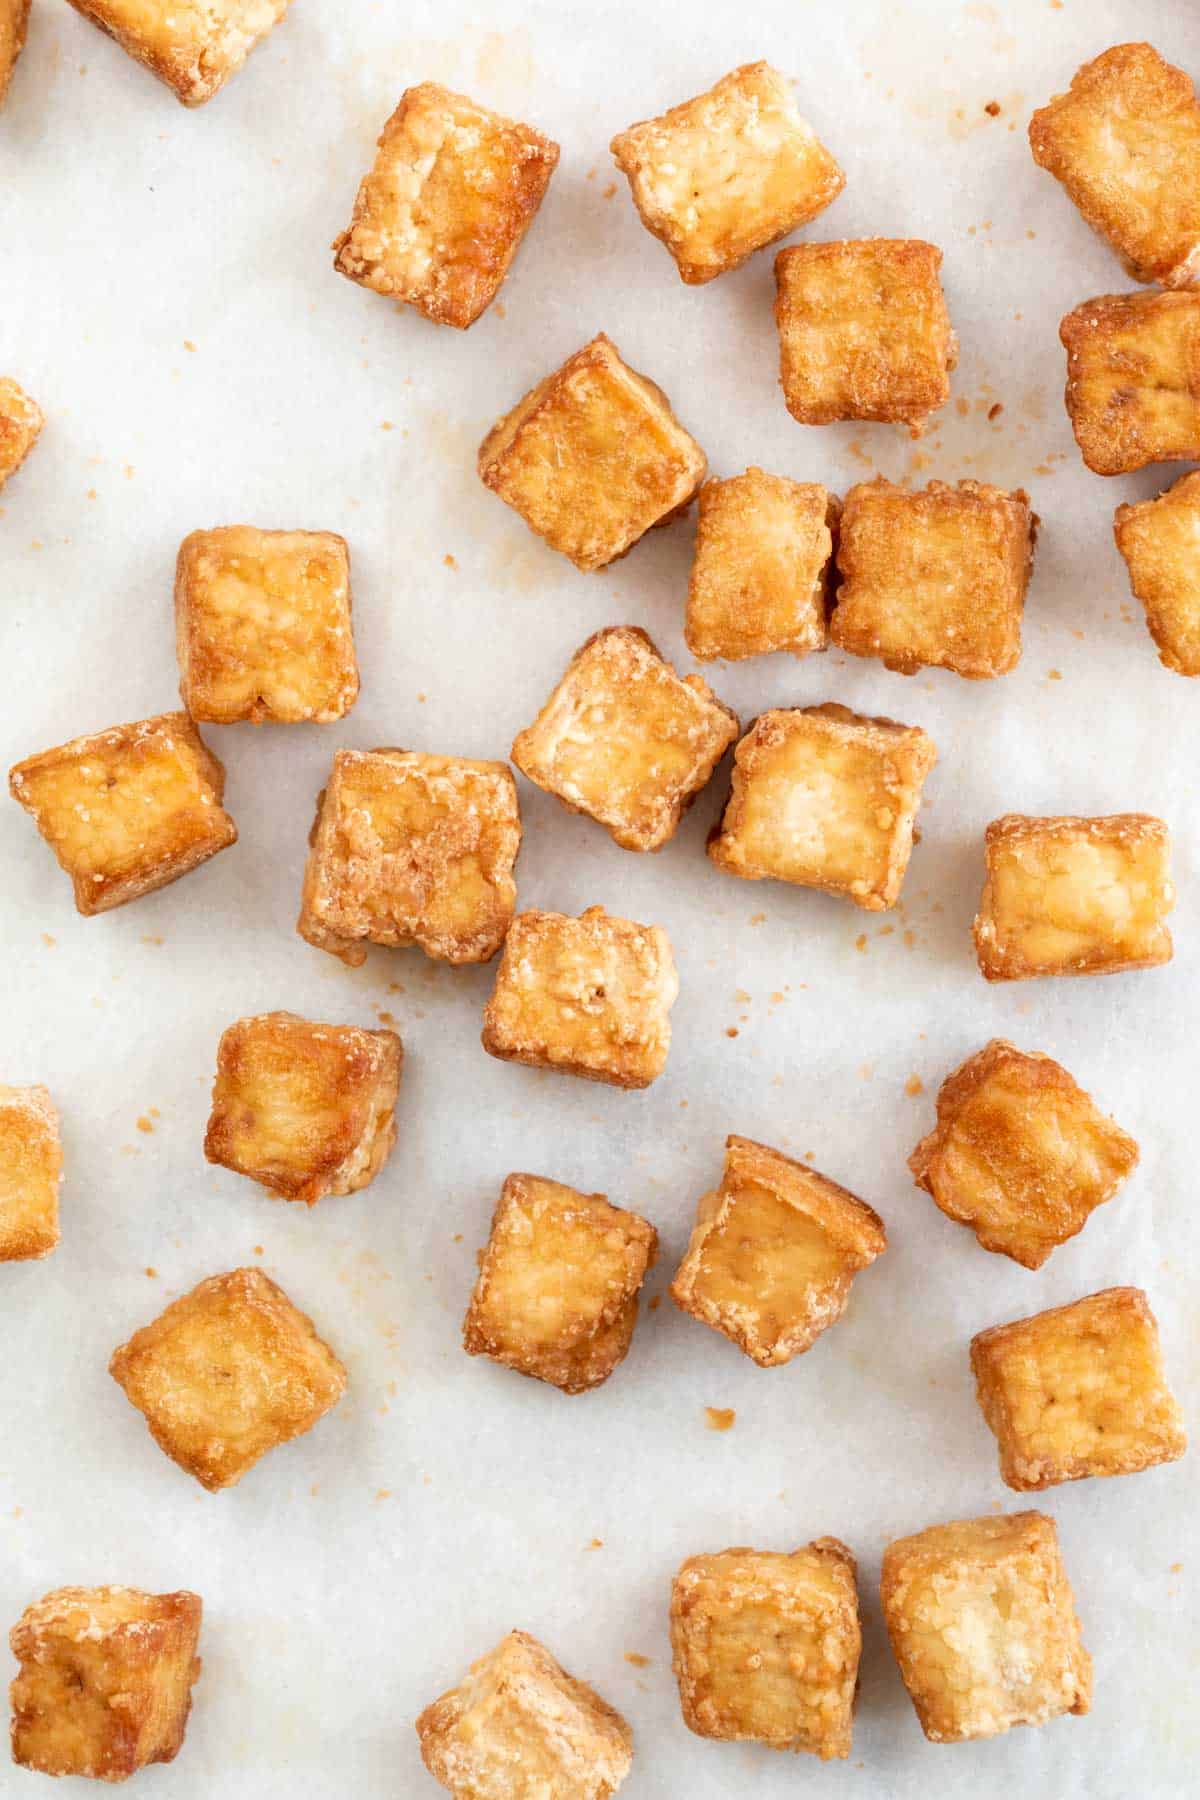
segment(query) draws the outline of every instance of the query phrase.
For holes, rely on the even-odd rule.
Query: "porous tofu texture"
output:
[[[241,65],[254,47],[273,29],[286,12],[291,0],[69,0],[75,9],[115,40],[132,57],[173,90],[184,105],[191,107],[206,103]]]
[[[58,1195],[63,1164],[58,1115],[47,1089],[41,1086],[20,1087],[0,1085],[0,1262],[37,1259],[50,1255],[60,1241]]]
[[[38,404],[10,377],[0,377],[0,491],[11,476],[19,469],[35,443],[44,425],[44,417]],[[4,83],[0,74],[0,101],[3,97]]]
[[[843,172],[800,114],[787,78],[763,61],[734,69],[709,90],[654,119],[635,124],[612,140],[611,153],[630,183],[634,202],[646,228],[667,246],[685,283],[702,284],[745,261],[750,255],[808,222],[832,203],[845,184]]]
[[[366,287],[414,307],[432,321],[466,329],[491,304],[539,207],[559,157],[559,146],[535,129],[483,108],[464,96],[429,82],[407,89],[379,139],[376,161],[359,188],[351,224],[334,243],[336,270]]]
[[[800,658],[826,646],[828,588],[835,529],[840,511],[838,501],[820,484],[796,482],[752,467],[739,477],[707,481],[700,491],[695,555],[689,585],[685,632],[688,647],[699,660],[737,660],[783,650]]]
[[[1060,337],[1067,352],[1066,409],[1085,464],[1101,476],[1129,473],[1155,461],[1200,460],[1200,294],[1184,292],[1143,292],[1100,296],[1083,303],[1061,320]]]
[[[1145,610],[1147,624],[1164,666],[1183,676],[1200,676],[1200,472],[1183,475],[1173,486],[1153,500],[1118,506],[1113,522],[1117,548],[1127,564],[1132,591]]]
[[[0,106],[5,99],[16,64],[24,45],[30,9],[31,0],[0,0]]]

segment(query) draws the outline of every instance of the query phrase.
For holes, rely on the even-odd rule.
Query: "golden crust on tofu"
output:
[[[1131,472],[1156,461],[1200,459],[1200,294],[1183,292],[1144,292],[1124,295],[1106,295],[1084,302],[1060,322],[1060,337],[1067,351],[1066,409],[1085,464],[1096,474],[1113,475]]]
[[[188,715],[179,711],[85,736],[22,761],[9,772],[11,795],[25,807],[73,884],[76,909],[87,917],[121,906],[176,880],[237,841],[236,825],[223,808],[224,765],[208,750]]]
[[[13,1762],[48,1775],[88,1777],[111,1783],[121,1782],[149,1764],[172,1762],[182,1745],[191,1707],[191,1689],[202,1671],[197,1649],[202,1613],[201,1598],[187,1591],[156,1595],[118,1586],[60,1588],[28,1607],[10,1633],[10,1646],[21,1667],[11,1687]]]
[[[1027,1512],[946,1523],[893,1542],[884,1551],[881,1587],[883,1613],[893,1651],[925,1736],[935,1744],[990,1737],[1018,1725],[1039,1726],[1062,1714],[1087,1714],[1091,1706],[1092,1662],[1082,1642],[1072,1591],[1063,1566],[1054,1521],[1041,1513]]]
[[[132,57],[173,90],[182,104],[192,107],[206,103],[241,66],[249,54],[282,18],[292,0],[69,0],[76,10],[116,41]]]
[[[59,1243],[59,1195],[62,1161],[59,1115],[45,1086],[20,1087],[0,1085],[0,1262],[39,1259],[49,1255]]]
[[[39,406],[11,377],[0,377],[0,491],[11,476],[20,468],[39,436],[44,424],[44,416]],[[3,97],[4,81],[0,74],[0,101]]]
[[[1127,564],[1133,594],[1143,605],[1149,630],[1164,666],[1183,676],[1200,676],[1200,472],[1187,473],[1154,500],[1118,506],[1114,518],[1114,534],[1119,552]]]
[[[987,875],[973,931],[980,970],[989,982],[1045,976],[1106,974],[1169,962],[1174,948],[1165,921],[1175,902],[1170,874],[1170,835],[1163,821],[1144,814],[1123,814],[1097,818],[1006,815],[988,825],[985,838]]]
[[[530,126],[513,121],[433,82],[408,88],[380,135],[375,163],[360,185],[350,226],[334,241],[335,269],[361,285],[414,307],[432,321],[466,329],[491,305],[538,210],[559,158],[559,146]]]
[[[1114,1288],[978,1334],[971,1342],[971,1360],[980,1408],[998,1443],[1001,1478],[1016,1491],[1040,1490],[1067,1481],[1132,1473],[1183,1457],[1188,1445],[1181,1414],[1165,1375],[1156,1320],[1140,1288]]]
[[[163,1452],[211,1492],[235,1485],[264,1454],[306,1432],[340,1399],[346,1384],[346,1370],[317,1332],[311,1319],[297,1309],[280,1288],[257,1268],[244,1268],[204,1280],[113,1353],[108,1370],[143,1416],[152,1436]]]
[[[31,4],[31,0],[0,0],[0,106],[5,99],[17,61],[24,46]]]
[[[685,630],[687,646],[699,660],[737,660],[783,650],[801,657],[826,646],[828,590],[832,567],[833,537],[840,511],[838,500],[819,484],[798,482],[752,467],[739,477],[707,481],[700,491],[695,555],[689,585]]]
[[[601,333],[525,396],[490,432],[479,449],[478,470],[483,482],[523,517],[530,529],[584,571],[600,569],[623,555],[649,530],[688,508],[708,469],[703,450],[678,422],[662,389],[624,363],[612,342]]]
[[[702,1197],[689,1245],[669,1291],[679,1308],[725,1335],[762,1367],[778,1366],[805,1352],[845,1311],[854,1276],[881,1255],[888,1245],[883,1221],[868,1205],[818,1172],[752,1140],[729,1136],[721,1188]]]

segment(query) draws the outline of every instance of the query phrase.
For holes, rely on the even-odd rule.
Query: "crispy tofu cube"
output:
[[[44,416],[36,402],[10,377],[0,377],[0,491],[11,476],[20,468],[39,436],[44,424]],[[0,75],[0,101],[3,97],[4,83]]]
[[[280,22],[291,0],[69,0],[75,9],[118,43],[133,58],[174,91],[184,106],[193,107],[206,103],[242,65],[251,51]]]
[[[1200,294],[1183,292],[1144,292],[1124,295],[1106,295],[1084,302],[1060,322],[1060,337],[1067,351],[1066,409],[1085,464],[1096,474],[1113,475],[1131,472],[1156,461],[1200,460]]]
[[[729,1136],[721,1186],[701,1199],[688,1248],[669,1291],[680,1309],[725,1335],[761,1367],[781,1366],[807,1350],[844,1313],[854,1277],[887,1249],[884,1223],[869,1206],[820,1173],[765,1146],[737,1136]]]
[[[31,4],[31,0],[0,0],[0,106],[5,99],[17,61],[24,46]]]
[[[991,982],[1046,976],[1106,974],[1165,963],[1173,956],[1172,938],[1164,921],[1174,905],[1174,889],[1169,876],[1170,835],[1163,821],[1138,813],[1095,818],[1007,815],[990,823],[985,834],[987,876],[973,930],[980,971]]]
[[[186,1591],[157,1595],[119,1586],[61,1587],[27,1608],[10,1634],[11,1648],[21,1667],[11,1687],[13,1762],[23,1767],[53,1776],[88,1777],[111,1783],[123,1781],[151,1763],[173,1762],[183,1743],[191,1705],[191,1689],[202,1671],[197,1649],[203,1607],[199,1596]]]
[[[622,1785],[631,1768],[633,1735],[625,1720],[589,1686],[569,1675],[537,1640],[522,1631],[512,1631],[489,1654],[473,1663],[465,1680],[428,1706],[416,1721],[422,1759],[430,1774],[458,1800],[608,1800]]]
[[[737,68],[704,93],[651,120],[636,124],[614,138],[609,148],[630,185],[634,202],[645,228],[666,245],[685,284],[702,284],[743,263],[754,253],[812,220],[836,198],[846,182],[842,171],[799,112],[788,80],[764,61]]]
[[[971,1361],[981,1410],[998,1443],[1002,1480],[1016,1491],[1040,1490],[1068,1481],[1133,1473],[1182,1457],[1188,1445],[1181,1414],[1164,1373],[1157,1322],[1141,1289],[1114,1288],[978,1334],[971,1342]]]
[[[840,584],[828,631],[835,646],[860,657],[878,657],[891,670],[912,676],[921,667],[943,667],[969,680],[1004,675],[1016,665],[1021,653],[1021,618],[1032,565],[1037,521],[1024,490],[1009,492],[970,480],[952,486],[936,480],[917,493],[880,478],[852,488],[846,496],[836,549]]]
[[[489,1055],[627,1088],[646,1088],[664,1071],[670,1044],[669,1012],[678,994],[678,976],[666,931],[613,916],[597,905],[575,919],[558,913],[532,910],[516,915],[506,940],[493,991],[485,1009],[482,1042]]]
[[[303,938],[355,967],[365,962],[368,942],[390,947],[417,945],[428,957],[457,964],[490,960],[503,941],[514,911],[516,892],[513,870],[522,837],[515,782],[506,764],[382,749],[336,752],[328,786],[319,797],[297,928]]]
[[[702,484],[708,466],[703,450],[678,422],[662,389],[627,365],[609,339],[602,333],[536,386],[492,429],[479,449],[478,468],[482,481],[523,517],[530,529],[584,571],[598,570],[624,555],[647,531],[686,510]]]
[[[59,1115],[45,1086],[20,1087],[0,1085],[0,1262],[39,1259],[49,1255],[59,1243],[59,1197],[62,1163]]]
[[[825,1760],[849,1757],[861,1642],[855,1559],[841,1541],[827,1536],[789,1554],[740,1548],[689,1557],[677,1572],[672,1589],[670,1623],[674,1665],[684,1723],[702,1738],[757,1742],[781,1751],[807,1751]]]
[[[929,415],[949,399],[949,372],[956,366],[958,345],[950,324],[939,276],[942,252],[921,240],[874,239],[803,244],[780,250],[775,261],[777,292],[775,315],[781,343],[781,378],[787,410],[802,424],[817,425],[852,419],[903,422],[918,437]]]
[[[152,1436],[163,1452],[211,1492],[235,1485],[266,1452],[310,1430],[339,1400],[347,1383],[345,1369],[305,1314],[300,1312],[277,1285],[256,1268],[244,1268],[204,1280],[114,1352],[108,1368],[132,1405],[142,1412]]]
[[[1164,666],[1184,676],[1200,676],[1200,473],[1186,474],[1155,500],[1118,506],[1114,519],[1116,546],[1127,564],[1132,591],[1145,609],[1147,624]]]
[[[434,322],[466,329],[491,305],[537,212],[559,158],[559,146],[534,128],[507,118],[437,84],[428,82],[407,89],[380,136],[375,163],[359,187],[350,227],[334,241],[334,269],[371,290],[412,306]]]
[[[27,810],[73,884],[76,909],[87,917],[127,904],[176,880],[237,841],[236,825],[222,807],[225,773],[222,763],[207,748],[186,713],[172,713],[81,737],[22,761],[9,772],[10,792]]]
[[[946,1523],[890,1543],[883,1554],[881,1602],[892,1649],[926,1738],[938,1744],[990,1737],[1019,1725],[1041,1725],[1065,1713],[1086,1714],[1091,1705],[1092,1663],[1083,1645],[1072,1591],[1061,1560],[1055,1522],[1041,1513],[1029,1512]]]
[[[697,538],[687,605],[685,636],[689,649],[699,660],[738,660],[783,650],[800,658],[826,646],[829,577],[832,569],[833,533],[840,511],[837,500],[820,484],[795,482],[752,467],[739,477],[705,482],[699,497]]]

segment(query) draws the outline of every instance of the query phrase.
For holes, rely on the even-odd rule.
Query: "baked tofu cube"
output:
[[[576,918],[535,909],[516,915],[506,940],[493,991],[485,1009],[482,1042],[489,1055],[627,1088],[646,1088],[664,1071],[670,1044],[669,1012],[678,994],[678,976],[666,931],[609,915],[597,905]]]
[[[538,210],[559,158],[559,146],[530,126],[513,121],[433,82],[408,88],[383,129],[374,165],[359,187],[350,227],[335,240],[335,269],[361,285],[415,308],[434,322],[466,329],[491,305]]]
[[[176,631],[181,696],[188,713],[199,722],[331,722],[344,716],[353,705],[360,688],[352,632],[348,545],[342,537],[328,532],[262,531],[245,525],[194,532],[184,540],[178,555],[175,595]]]
[[[242,65],[251,51],[274,28],[288,8],[290,0],[177,0],[69,0],[75,9],[118,43],[133,58],[174,91],[184,106],[193,107],[206,103]]]
[[[609,339],[601,334],[535,387],[492,429],[479,449],[478,468],[482,481],[523,517],[530,529],[586,572],[602,568],[625,554],[647,531],[686,510],[702,484],[707,466],[703,450],[678,422],[662,389],[627,365]]]
[[[170,1458],[211,1492],[234,1485],[270,1450],[310,1430],[340,1399],[346,1384],[346,1370],[314,1328],[277,1285],[256,1268],[245,1268],[204,1280],[114,1352],[108,1368],[132,1405],[142,1412],[153,1439]]]
[[[473,1663],[465,1680],[427,1707],[416,1721],[422,1759],[430,1774],[458,1800],[606,1800],[621,1787],[632,1766],[632,1733],[625,1720],[589,1686],[569,1675],[537,1640],[522,1631],[513,1631],[489,1654]]]
[[[1041,1513],[1029,1512],[946,1523],[890,1543],[883,1554],[881,1602],[892,1649],[926,1738],[938,1744],[990,1737],[1019,1725],[1041,1725],[1065,1713],[1086,1714],[1091,1705],[1092,1664],[1082,1642],[1073,1594],[1062,1564],[1054,1521]]]
[[[1200,293],[1146,292],[1101,296],[1083,303],[1061,321],[1060,337],[1067,351],[1066,409],[1085,464],[1096,474],[1113,475],[1131,472],[1156,461],[1200,460]]]
[[[739,660],[783,650],[801,657],[826,646],[828,591],[838,501],[820,484],[796,482],[752,467],[739,477],[707,481],[700,491],[695,555],[690,580],[684,636],[691,651],[699,660]]]
[[[0,106],[5,99],[17,61],[24,46],[31,0],[0,0]]]
[[[171,1763],[182,1746],[191,1706],[191,1689],[202,1671],[197,1649],[202,1613],[201,1598],[187,1591],[155,1595],[120,1586],[62,1587],[27,1608],[10,1634],[10,1646],[21,1667],[11,1687],[13,1762],[47,1775],[88,1777],[111,1783],[123,1781],[151,1763]]]
[[[1163,821],[1138,813],[1095,818],[1007,815],[989,824],[985,835],[986,879],[974,925],[974,940],[981,973],[991,982],[1046,976],[1105,974],[1166,963],[1173,954],[1172,938],[1164,921],[1174,905],[1174,889],[1169,876],[1170,836]]]
[[[336,752],[328,786],[319,797],[297,928],[302,937],[354,967],[365,962],[368,942],[391,947],[417,945],[428,957],[456,964],[489,961],[502,943],[512,917],[516,894],[513,872],[522,834],[515,783],[507,764],[383,749]]]
[[[27,810],[73,883],[76,910],[89,917],[128,903],[177,880],[238,840],[235,823],[222,807],[225,773],[222,763],[205,746],[190,718],[180,711],[81,737],[27,759],[10,770],[10,792]]]
[[[722,821],[709,840],[708,855],[719,868],[747,880],[774,879],[830,892],[870,911],[886,910],[897,901],[915,837],[915,821],[924,782],[937,757],[934,743],[922,730],[887,719],[862,717],[831,702],[814,708],[773,710],[761,715],[736,747],[731,794]]]
[[[1183,676],[1200,676],[1200,472],[1183,476],[1155,500],[1118,506],[1113,522],[1117,548],[1127,564],[1132,592],[1145,609],[1147,624],[1164,666]]]
[[[781,1751],[807,1751],[825,1760],[849,1757],[861,1642],[855,1559],[841,1541],[827,1536],[789,1554],[739,1548],[687,1558],[677,1573],[672,1588],[670,1623],[674,1665],[684,1722],[691,1731],[704,1738],[756,1742]]]
[[[854,419],[904,423],[918,437],[929,415],[949,399],[949,372],[956,366],[958,345],[950,324],[939,277],[942,253],[923,241],[875,239],[803,244],[780,250],[775,261],[777,292],[775,315],[781,343],[781,378],[787,410],[802,424],[816,425]]]
[[[36,402],[12,378],[0,377],[0,491],[11,476],[19,469],[35,443],[44,425],[44,416]],[[3,97],[3,82],[0,78],[0,101]]]
[[[836,552],[840,584],[830,624],[830,640],[855,656],[880,658],[889,669],[912,676],[922,667],[943,667],[967,679],[986,679],[1013,669],[1021,655],[1021,617],[1032,564],[1037,521],[1024,490],[1009,492],[968,479],[952,486],[936,480],[917,493],[882,479],[853,487],[846,496]]]
[[[669,1291],[680,1309],[728,1337],[761,1367],[781,1366],[808,1349],[845,1311],[853,1278],[887,1249],[884,1223],[871,1208],[830,1179],[768,1147],[737,1136],[728,1137],[722,1185],[701,1199],[688,1248]]]
[[[1002,1480],[1016,1491],[1040,1490],[1068,1481],[1133,1473],[1182,1457],[1188,1445],[1181,1415],[1164,1373],[1157,1323],[1144,1293],[1135,1287],[1114,1288],[978,1334],[970,1345],[979,1404],[998,1443]]]
[[[59,1193],[62,1164],[59,1116],[45,1087],[20,1087],[0,1085],[0,1262],[39,1259],[51,1254],[59,1242]]]

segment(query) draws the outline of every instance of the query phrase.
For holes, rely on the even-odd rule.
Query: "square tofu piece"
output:
[[[742,476],[706,482],[700,491],[695,555],[690,580],[684,636],[691,651],[699,660],[738,660],[784,650],[801,657],[826,646],[828,588],[839,503],[822,485],[797,482],[750,467]]]
[[[297,928],[303,938],[355,967],[365,962],[368,942],[390,947],[418,945],[429,958],[460,964],[490,960],[502,943],[514,911],[516,892],[513,871],[522,837],[515,782],[507,764],[384,749],[336,752],[328,786],[319,797]]]
[[[35,443],[44,425],[44,416],[36,402],[12,378],[0,377],[0,491],[11,476],[19,469]],[[4,94],[0,82],[0,100]],[[5,0],[0,0],[1,9]]]
[[[1091,1705],[1092,1664],[1082,1643],[1073,1594],[1062,1564],[1054,1521],[1036,1511],[947,1523],[892,1542],[884,1552],[880,1598],[892,1648],[926,1738],[938,1744],[990,1737],[1018,1725],[1041,1725],[1065,1713],[1086,1714]]]
[[[85,736],[26,759],[10,770],[10,792],[27,810],[73,883],[76,910],[89,917],[132,901],[180,878],[238,840],[236,826],[222,806],[225,767],[207,748],[186,713],[172,713]]]
[[[697,674],[681,678],[639,627],[621,627],[596,632],[578,651],[532,726],[519,733],[512,746],[512,760],[527,778],[558,797],[570,810],[587,814],[606,827],[619,846],[634,851],[656,851],[674,835],[683,813],[707,783],[738,731],[738,720]]]
[[[849,1757],[861,1643],[855,1559],[841,1541],[826,1536],[790,1554],[740,1548],[690,1557],[680,1568],[673,1583],[670,1616],[673,1658],[685,1725],[697,1735],[713,1739],[757,1742],[778,1750],[807,1751],[825,1760]]]
[[[344,716],[353,705],[360,688],[352,633],[348,546],[341,536],[328,532],[262,531],[245,525],[193,532],[178,553],[175,595],[176,634],[182,700],[193,720],[225,723],[237,721],[332,722]]]
[[[1066,409],[1085,464],[1096,474],[1115,475],[1131,472],[1156,461],[1200,460],[1200,292],[1143,292],[1125,295],[1106,295],[1084,302],[1060,322],[1060,337],[1067,351]]]
[[[408,88],[384,128],[373,167],[360,185],[350,227],[335,240],[335,270],[366,287],[413,307],[434,322],[466,329],[491,305],[538,210],[559,158],[559,146],[531,127],[485,109],[434,82]]]
[[[45,1087],[18,1087],[0,1085],[0,1262],[37,1259],[50,1255],[59,1242],[59,1193],[62,1163],[59,1116]]]
[[[1174,905],[1174,889],[1169,876],[1170,835],[1163,821],[1138,813],[1093,818],[1007,815],[989,824],[986,833],[986,880],[973,930],[980,971],[991,982],[1046,976],[1106,974],[1165,963],[1173,956],[1172,938],[1164,921]]]
[[[531,530],[585,571],[600,569],[625,554],[647,531],[687,509],[703,481],[707,466],[703,450],[678,422],[662,389],[624,363],[612,341],[601,334],[535,387],[492,429],[479,449],[478,468],[482,481],[522,516]]]
[[[604,1195],[587,1195],[555,1181],[529,1174],[512,1174],[505,1181],[464,1325],[464,1346],[470,1355],[484,1355],[573,1395],[603,1384],[628,1353],[637,1319],[638,1293],[657,1252],[657,1232],[642,1217],[608,1204]]]
[[[1132,591],[1144,608],[1148,627],[1164,666],[1184,676],[1200,676],[1200,473],[1189,473],[1154,500],[1118,506],[1113,522],[1117,548],[1127,564]]]
[[[202,1669],[197,1650],[203,1607],[198,1595],[185,1591],[156,1596],[118,1585],[93,1588],[64,1587],[28,1607],[10,1634],[10,1645],[21,1667],[11,1687],[13,1762],[47,1775],[88,1777],[110,1783],[121,1782],[149,1764],[172,1762],[182,1746],[191,1706],[191,1689]]]
[[[781,377],[787,409],[802,424],[817,425],[853,419],[904,422],[917,437],[929,415],[949,399],[949,371],[956,366],[958,345],[950,324],[939,276],[942,252],[921,240],[876,239],[805,244],[781,250],[775,260],[777,291],[775,314],[781,345]]]
[[[253,48],[274,28],[286,11],[291,0],[69,0],[76,10],[116,41],[132,57],[173,90],[181,103],[192,108],[206,103],[242,65]]]
[[[506,940],[493,991],[485,1009],[482,1043],[490,1055],[628,1088],[646,1088],[664,1071],[670,1044],[669,1012],[678,994],[678,976],[666,931],[608,915],[602,907],[592,907],[577,918],[535,909],[516,915]]]
[[[158,1447],[211,1492],[233,1485],[268,1451],[310,1430],[340,1399],[346,1384],[346,1371],[307,1317],[258,1268],[245,1268],[204,1280],[114,1352],[108,1368],[132,1404],[141,1412]]]
[[[489,1654],[474,1663],[464,1681],[428,1706],[416,1721],[422,1759],[430,1774],[458,1800],[608,1800],[622,1785],[631,1768],[633,1735],[625,1720],[589,1686],[569,1675],[537,1640],[522,1631],[513,1631]]]
[[[1024,490],[1009,492],[968,479],[953,486],[936,481],[917,493],[880,478],[852,488],[846,496],[836,551],[840,582],[829,634],[835,646],[860,657],[877,657],[891,670],[912,676],[921,667],[943,667],[969,680],[1003,675],[1015,666],[1021,654],[1021,618],[1032,565],[1036,522]]]
[[[17,61],[24,46],[31,0],[0,0],[0,106],[5,99]]]
[[[845,1311],[853,1278],[887,1249],[884,1223],[871,1208],[830,1179],[768,1147],[737,1136],[729,1136],[721,1188],[701,1198],[689,1246],[669,1291],[680,1309],[727,1336],[761,1367],[780,1366],[808,1349]]]
[[[731,795],[722,821],[709,841],[708,854],[717,867],[745,879],[775,879],[836,894],[869,911],[886,910],[897,901],[915,837],[915,820],[925,779],[936,760],[936,747],[924,731],[884,718],[862,717],[835,703],[811,708],[774,710],[761,715],[736,747]]]
[[[613,139],[610,148],[619,168],[627,176],[642,224],[670,250],[685,284],[704,284],[816,217],[842,190],[846,178],[799,112],[788,80],[766,62],[740,66],[705,93],[654,119],[636,124]]]
[[[1143,1292],[1134,1287],[1108,1289],[1076,1302],[982,1332],[970,1344],[979,1405],[998,1442],[1002,1480],[1016,1491],[1041,1490],[1067,1481],[1132,1473],[1181,1458],[1188,1447],[1182,1417],[1164,1373],[1157,1323]]]

